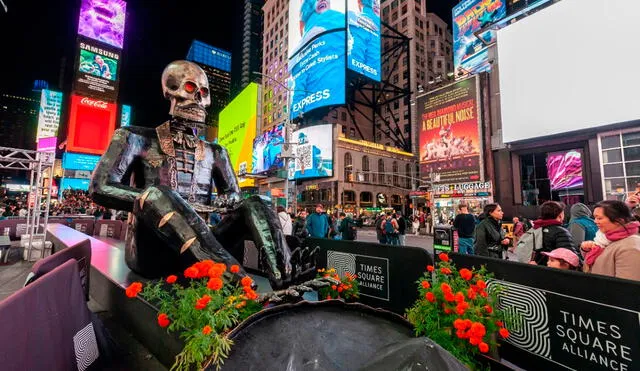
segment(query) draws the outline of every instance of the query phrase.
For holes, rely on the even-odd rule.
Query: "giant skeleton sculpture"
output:
[[[130,212],[126,242],[126,262],[133,271],[150,278],[162,276],[181,270],[198,260],[209,259],[231,265],[242,259],[245,239],[253,241],[260,252],[260,261],[272,284],[280,286],[291,278],[291,253],[274,212],[257,195],[241,201],[238,182],[225,147],[200,140],[196,132],[204,126],[207,108],[211,102],[207,77],[200,67],[188,61],[174,61],[167,66],[162,75],[162,87],[164,95],[171,103],[171,119],[154,129],[134,126],[117,129],[107,151],[102,157],[93,175],[90,191],[93,200],[102,206]],[[220,210],[226,211],[223,220],[213,228],[209,227],[201,215]],[[215,201],[211,201],[214,189],[218,195]],[[245,274],[243,269],[237,276],[227,276],[232,279]]]

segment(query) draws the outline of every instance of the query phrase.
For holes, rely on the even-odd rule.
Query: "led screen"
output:
[[[117,105],[92,98],[73,95],[71,101],[69,128],[67,139],[67,151],[102,155],[105,152],[115,128],[116,117],[117,113]]]
[[[62,160],[62,165],[63,169],[68,170],[78,170],[93,171],[100,159],[100,156],[94,155],[80,154],[68,152],[64,152]]]
[[[62,93],[44,89],[41,92],[41,99],[39,107],[38,127],[37,128],[36,142],[41,138],[57,137],[58,128],[60,123],[61,110],[63,97]]]
[[[121,127],[131,126],[131,119],[132,111],[131,106],[127,105],[122,105],[121,110]]]
[[[232,54],[226,51],[212,46],[198,40],[194,40],[191,45],[187,55],[187,60],[202,64],[225,71],[231,72],[231,62]]]
[[[551,190],[559,190],[583,187],[582,166],[582,155],[580,151],[572,150],[572,151],[552,153],[548,153],[546,162],[548,175],[551,185]]]
[[[40,152],[55,152],[57,143],[57,137],[48,137],[44,138],[38,138],[37,147],[37,151]]]
[[[381,43],[380,0],[348,0],[348,67],[355,72],[377,81],[381,81]]]
[[[488,50],[483,40],[488,43],[495,42],[496,34],[492,31],[488,31],[476,37],[475,32],[505,17],[506,15],[506,0],[463,0],[453,8],[453,37],[454,67],[457,71],[463,69],[468,73],[477,73],[489,70],[491,65],[488,62]]]
[[[99,45],[92,41],[84,39],[80,39],[78,43],[78,48],[77,71],[74,83],[74,90],[85,95],[94,96],[113,101],[117,100],[118,86],[118,74],[120,55],[119,51]]]
[[[293,132],[292,137],[292,141],[296,143],[295,150],[295,172],[293,176],[296,179],[323,177],[329,177],[333,175],[333,135],[332,124],[320,125],[303,128]]]
[[[81,5],[78,30],[78,34],[113,46],[122,49],[123,45],[124,34],[126,13],[126,2],[121,0],[82,0]]]
[[[500,69],[500,98],[503,141],[506,143],[593,128],[640,119],[640,105],[638,99],[639,74],[625,67],[640,59],[640,45],[638,41],[637,16],[640,12],[640,2],[636,0],[603,1],[599,0],[562,0],[498,31],[498,54]],[[612,61],[623,61],[619,70],[612,68]],[[594,46],[603,46],[607,52],[595,52]],[[594,27],[592,21],[596,20],[607,20]]]
[[[118,67],[118,62],[117,60],[100,55],[87,50],[80,50],[79,65],[78,72],[84,73],[102,78],[108,80],[115,81]]]
[[[284,160],[280,156],[282,149],[282,145],[285,141],[284,140],[283,125],[279,125],[255,138],[253,149],[252,166],[254,173],[260,173],[272,170],[283,168],[284,164]]]
[[[300,51],[302,48],[317,36],[326,32],[345,28],[345,0],[289,0],[289,21],[288,46],[289,58]]]
[[[63,178],[62,178],[60,187],[61,191],[70,190],[83,190],[87,191],[90,183],[90,179]]]
[[[223,146],[228,150],[230,158],[236,173],[252,173],[252,155],[253,153],[251,143],[253,143],[256,136],[256,125],[258,109],[258,98],[259,90],[257,84],[251,83],[219,114],[218,143]],[[253,186],[253,179],[247,179],[240,182],[241,187]]]

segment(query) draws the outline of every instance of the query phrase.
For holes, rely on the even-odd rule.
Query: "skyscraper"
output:
[[[235,58],[232,58],[231,91],[230,98],[233,99],[251,82],[260,78],[252,72],[261,72],[262,64],[262,41],[263,23],[262,6],[265,0],[236,0],[234,3],[235,7],[233,12],[234,16],[232,35],[232,54]]]
[[[13,148],[35,150],[36,148],[36,133],[38,121],[38,109],[40,101],[38,98],[30,96],[19,96],[6,93],[0,94],[0,146]]]

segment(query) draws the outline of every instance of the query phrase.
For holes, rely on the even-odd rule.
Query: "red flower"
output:
[[[444,308],[444,313],[447,314],[451,314],[452,312],[453,311],[449,308]]]
[[[478,349],[479,349],[481,353],[487,353],[489,351],[489,347],[487,343],[481,342],[482,343],[478,344]]]
[[[469,337],[469,335],[466,331],[462,330],[457,330],[456,333],[457,337],[461,339],[465,339]]]
[[[509,331],[505,328],[500,328],[499,333],[503,338],[508,338],[510,334]]]
[[[204,309],[208,304],[210,302],[211,298],[209,295],[204,295],[199,299],[197,301],[195,307],[195,309],[200,310]]]
[[[223,282],[220,278],[214,277],[212,278],[210,278],[207,284],[207,288],[208,288],[215,291],[220,290],[223,286]]]
[[[456,306],[456,313],[459,315],[464,315],[466,310],[464,307]]]
[[[424,289],[429,289],[431,286],[429,282],[427,281],[422,281],[421,284]]]
[[[449,268],[443,267],[444,268],[440,268],[441,273],[446,274],[451,274],[452,272]]]
[[[486,284],[485,281],[481,280],[478,280],[476,284],[479,288],[484,289],[486,288]]]
[[[212,331],[212,330],[211,326],[207,325],[202,329],[202,333],[205,335],[209,335]]]
[[[138,282],[133,282],[126,288],[125,293],[127,297],[132,298],[136,297],[142,290],[142,283]]]
[[[331,300],[333,298],[329,295],[328,294],[326,299],[328,300]]]
[[[448,262],[449,260],[449,256],[445,253],[440,253],[438,256],[441,261]]]
[[[455,295],[450,292],[446,292],[444,296],[444,299],[449,302],[451,302],[455,300]]]
[[[469,269],[464,268],[459,271],[460,276],[465,280],[468,281],[472,278],[473,274]]]
[[[464,330],[464,320],[463,320],[459,318],[455,320],[454,319],[453,325],[455,329],[460,330]]]
[[[232,265],[230,268],[230,272],[235,274],[239,272],[240,271],[240,267],[237,265]]]
[[[166,278],[166,282],[170,284],[172,284],[176,282],[177,278],[177,276],[175,275],[170,275]]]
[[[456,311],[459,315],[463,315],[468,308],[469,308],[469,304],[463,301],[463,302],[458,303],[456,307]]]
[[[211,266],[207,271],[207,275],[212,278],[217,278],[221,277],[226,270],[226,265],[222,263],[216,263]]]
[[[449,294],[452,290],[450,286],[446,283],[442,283],[440,287],[443,292],[445,293],[449,292]]]
[[[259,296],[254,290],[250,289],[249,290],[245,290],[245,294],[248,299],[250,300],[254,300],[258,299]]]
[[[485,291],[481,291],[480,294],[482,297],[487,298],[488,296],[487,292]]]
[[[336,289],[337,291],[337,286],[335,285],[333,285],[332,284],[331,289],[335,291]]]
[[[474,300],[475,299],[477,294],[471,289],[470,288],[467,292],[467,296],[470,300]]]
[[[198,270],[196,267],[193,266],[188,268],[184,271],[184,276],[188,278],[194,279],[198,278],[199,271]]]
[[[240,282],[241,282],[241,285],[245,287],[249,287],[252,285],[253,281],[251,277],[247,276],[246,276],[242,278]]]
[[[499,327],[504,327],[504,325],[502,321],[496,321],[495,324]]]
[[[484,308],[486,312],[490,314],[491,313],[493,312],[493,308],[489,305],[485,305]]]
[[[469,337],[469,342],[470,344],[475,346],[480,344],[482,341],[482,339],[473,335]]]
[[[465,328],[470,328],[472,325],[472,321],[470,319],[466,319],[465,318],[464,323]]]
[[[471,325],[471,329],[470,330],[473,336],[481,338],[486,334],[486,330],[484,325],[482,323],[476,322]]]
[[[428,265],[427,267],[427,271],[432,272],[433,272],[435,268],[434,267],[433,265]]]
[[[170,321],[166,313],[160,313],[157,318],[158,325],[163,328],[167,327],[170,323]]]
[[[461,292],[457,292],[455,295],[455,301],[458,303],[464,302],[465,298],[464,294]]]
[[[343,291],[344,290],[342,286],[339,286],[337,290],[339,293]]]
[[[425,296],[426,300],[427,300],[432,303],[435,302],[436,299],[434,294],[431,292],[427,292]]]

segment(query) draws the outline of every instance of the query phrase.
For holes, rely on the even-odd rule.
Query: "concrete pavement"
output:
[[[429,253],[433,254],[433,236],[428,236],[422,235],[416,236],[413,234],[406,234],[406,246],[418,247],[426,249]],[[365,229],[358,229],[357,236],[357,241],[367,242],[371,242],[378,243],[376,233],[374,229],[367,228]]]

